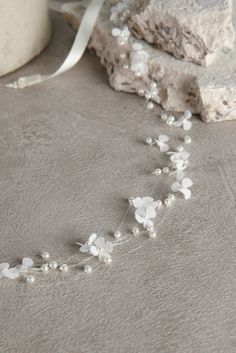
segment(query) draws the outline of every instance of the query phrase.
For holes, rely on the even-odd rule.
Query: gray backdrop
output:
[[[56,272],[47,276],[39,275],[35,284],[30,286],[20,281],[0,280],[0,353],[236,353],[236,286],[235,195],[236,155],[235,122],[207,125],[196,118],[194,123],[191,161],[188,174],[194,180],[193,199],[187,202],[179,201],[158,218],[158,237],[154,243],[143,236],[130,240],[125,246],[115,248],[112,265],[107,267],[94,260],[90,263],[95,269],[90,277],[76,268],[66,275]],[[116,230],[126,208],[126,198],[133,195],[148,195],[159,180],[154,195],[157,199],[168,191],[165,181],[153,178],[149,173],[161,163],[159,155],[142,143],[146,136],[172,132],[157,116],[157,110],[146,112],[144,101],[135,96],[116,92],[109,88],[105,72],[95,57],[87,53],[78,66],[63,76],[38,86],[24,90],[10,90],[0,86],[0,229],[1,235],[0,262],[7,261],[14,263],[24,256],[32,256],[37,262],[37,254],[47,249],[58,261],[77,253],[76,262],[84,258],[73,244],[78,238],[85,239],[93,231],[109,236],[108,232]],[[54,37],[44,54],[16,73],[11,75],[11,79],[24,74],[52,72],[62,61],[71,45],[74,34],[57,14],[54,18]],[[131,213],[121,230],[125,235],[134,222]],[[0,82],[8,82],[10,78],[6,77]],[[178,138],[180,130],[174,132]]]

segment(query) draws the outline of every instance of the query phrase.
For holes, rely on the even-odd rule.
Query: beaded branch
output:
[[[30,284],[34,283],[36,278],[36,273],[47,274],[54,270],[58,270],[64,273],[68,272],[71,267],[82,268],[84,272],[88,274],[92,273],[93,269],[88,263],[92,258],[96,257],[100,262],[108,265],[112,263],[112,254],[115,246],[124,244],[133,238],[130,236],[146,235],[151,239],[155,239],[157,235],[155,223],[158,211],[162,208],[167,208],[172,205],[178,194],[185,200],[191,199],[191,188],[193,184],[192,179],[185,177],[185,175],[190,157],[190,153],[185,150],[185,146],[191,144],[191,138],[188,133],[192,127],[191,119],[193,114],[189,111],[185,111],[181,117],[177,118],[173,114],[161,113],[161,120],[169,127],[181,129],[183,131],[182,138],[183,144],[172,148],[170,148],[171,141],[167,135],[161,135],[154,137],[147,137],[145,141],[150,149],[155,149],[166,157],[166,165],[156,168],[152,173],[153,177],[156,178],[167,177],[175,180],[170,185],[169,192],[164,200],[159,199],[155,200],[152,196],[156,187],[156,184],[150,196],[140,197],[131,197],[127,199],[128,205],[121,222],[119,226],[113,235],[114,239],[113,241],[108,240],[103,237],[93,233],[88,238],[85,243],[75,242],[79,250],[84,258],[78,263],[70,263],[71,259],[62,261],[59,263],[53,260],[47,251],[42,252],[40,263],[35,265],[32,259],[28,257],[23,258],[22,263],[12,267],[7,263],[0,263],[0,278],[16,279],[21,278]],[[128,27],[123,25],[129,13],[128,0],[124,0],[111,7],[111,15],[110,19],[114,26],[111,30],[111,35],[116,38],[120,47],[120,64],[134,72],[136,76],[142,79],[142,76],[147,74],[149,69],[147,63],[148,53],[144,51],[141,41],[131,41]],[[155,104],[159,102],[159,95],[158,82],[152,81],[148,89],[142,89],[139,93],[145,97],[148,110],[153,109]],[[125,237],[120,230],[121,226],[126,219],[130,209],[132,209],[137,225],[135,225]],[[123,47],[129,45],[132,50],[128,59]]]

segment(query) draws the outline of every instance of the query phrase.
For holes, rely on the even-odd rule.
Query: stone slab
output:
[[[137,40],[132,34],[125,45],[119,45],[117,38],[112,35],[112,24],[110,20],[110,6],[107,5],[103,10],[97,23],[89,44],[89,48],[99,56],[108,73],[109,81],[112,87],[117,90],[135,93],[143,95],[142,90],[147,91],[152,81],[157,83],[160,93],[160,100],[156,101],[161,104],[163,108],[169,111],[173,111],[182,112],[189,108],[193,113],[200,114],[205,122],[231,120],[236,118],[236,49],[229,53],[222,53],[211,67],[205,68],[195,64],[178,60],[169,54],[154,48],[144,41],[138,41],[142,46],[146,56],[144,60],[147,69],[140,78],[132,69],[132,59],[134,56],[133,43],[137,44]],[[79,4],[68,4],[64,6],[64,15],[69,23],[77,30],[84,10]],[[121,53],[126,53],[126,59],[121,59]]]
[[[148,42],[155,45],[159,48],[174,55],[178,59],[190,61],[206,66],[211,65],[221,51],[227,52],[234,48],[235,33],[232,21],[233,5],[232,0],[168,0],[139,0],[134,2],[135,6],[134,12],[131,16],[130,27],[135,35],[139,38],[144,39]]]

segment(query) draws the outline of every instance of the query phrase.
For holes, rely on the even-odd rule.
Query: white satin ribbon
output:
[[[65,72],[69,70],[77,64],[83,55],[85,51],[90,38],[92,33],[103,4],[105,0],[92,0],[86,9],[79,28],[77,33],[73,44],[65,60],[59,68],[52,74],[44,75],[37,74],[29,76],[21,77],[15,81],[10,83],[6,85],[6,87],[15,88],[23,88],[34,85],[39,83],[50,79],[60,75]],[[59,12],[63,12],[63,4],[62,6],[55,1],[51,1],[50,6],[52,10]],[[67,4],[67,9],[69,4]]]

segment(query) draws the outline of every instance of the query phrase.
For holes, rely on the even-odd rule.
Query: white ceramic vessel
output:
[[[10,72],[15,70],[23,65],[39,54],[47,44],[49,40],[51,32],[51,27],[47,0],[0,0],[0,77]]]

